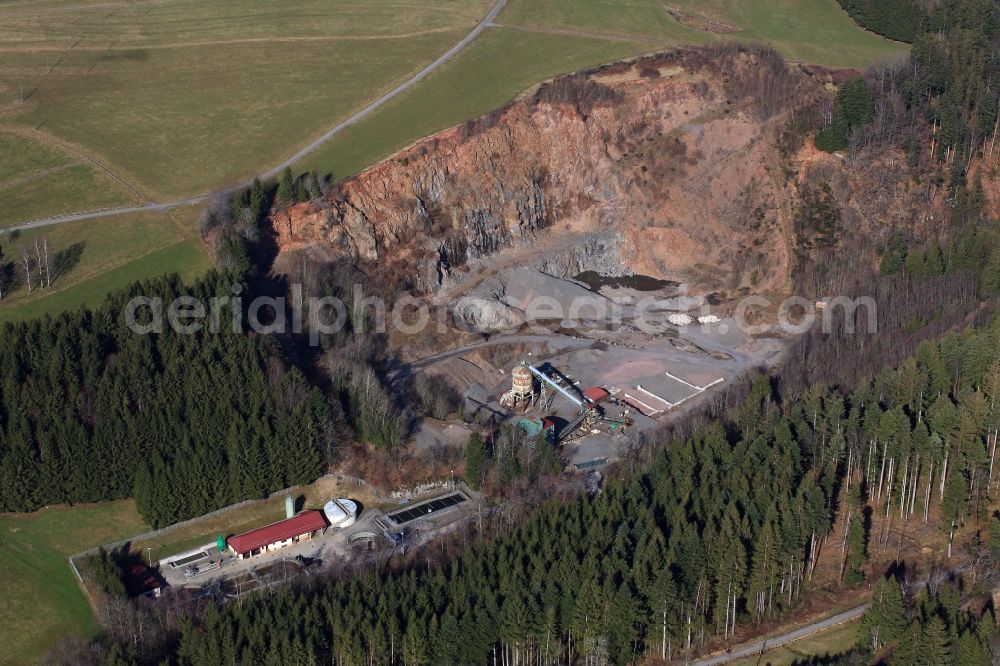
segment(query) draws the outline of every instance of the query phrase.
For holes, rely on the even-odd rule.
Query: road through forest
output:
[[[738,659],[756,656],[767,650],[791,643],[797,640],[847,622],[861,616],[870,604],[866,603],[856,607],[808,625],[769,639],[757,642],[734,649],[729,652],[691,661],[692,666],[715,666]]]
[[[690,661],[691,666],[715,666],[739,659],[760,655],[764,652],[793,642],[808,636],[845,623],[862,616],[871,603],[865,603],[858,606],[804,626],[767,639],[738,647],[728,652]],[[950,570],[938,573],[932,577],[940,580],[963,574],[972,567],[968,564],[964,564]],[[910,595],[920,588],[929,584],[930,579],[925,579],[911,584],[905,589]]]

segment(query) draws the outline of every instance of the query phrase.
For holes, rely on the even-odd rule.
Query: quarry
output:
[[[987,664],[1000,656],[1000,468],[995,464],[1000,420],[1000,94],[1000,4],[995,0],[824,0],[746,3],[447,0],[422,3],[104,3],[92,7],[23,0],[0,12],[10,19],[0,173],[6,227],[0,266],[0,580],[5,663],[660,664],[784,663]]]
[[[734,316],[741,300],[752,293],[779,297],[789,289],[796,248],[792,201],[811,168],[848,185],[850,175],[834,157],[788,143],[783,134],[790,118],[820,99],[836,73],[787,65],[753,49],[679,50],[610,65],[546,82],[497,111],[425,139],[339,185],[322,200],[292,205],[270,215],[278,255],[272,270],[292,283],[308,279],[308,262],[351,262],[390,305],[403,299],[430,310],[432,324],[416,332],[385,331],[391,383],[399,388],[419,374],[439,375],[462,395],[466,423],[507,423],[533,436],[546,432],[569,470],[599,467],[619,458],[634,438],[652,432],[670,418],[748,368],[774,364],[781,352],[782,335],[750,333]],[[416,424],[411,443],[414,451],[461,446],[471,429],[466,424],[425,419]],[[519,367],[533,368],[531,392],[511,401],[512,374]],[[600,389],[607,396],[599,405],[585,396],[587,389]],[[589,408],[599,408],[603,420],[578,418]],[[846,221],[861,226],[864,203]],[[546,379],[560,382],[566,394],[546,385]]]
[[[418,419],[407,446],[415,454],[460,448],[479,423],[507,424],[535,437],[548,432],[569,472],[619,460],[642,433],[650,433],[748,368],[773,366],[790,334],[753,326],[778,314],[775,307],[798,288],[800,303],[819,309],[829,301],[799,270],[832,243],[840,243],[843,257],[871,257],[871,248],[887,244],[895,228],[923,235],[947,205],[944,190],[913,188],[900,175],[901,152],[888,151],[863,164],[846,162],[844,155],[819,151],[804,131],[828,108],[830,91],[852,73],[785,62],[764,48],[721,47],[680,49],[606,65],[542,83],[496,111],[428,137],[339,184],[323,197],[274,211],[269,219],[277,252],[272,271],[290,284],[310,282],[310,265],[348,264],[389,307],[404,302],[428,311],[430,324],[417,331],[383,330],[388,383],[399,392],[421,374],[439,376],[463,397],[463,420]],[[544,380],[533,374],[530,399],[507,400],[515,368],[529,366],[569,391],[542,398]],[[619,422],[578,421],[588,388],[606,392],[607,417]],[[837,212],[830,229],[813,223],[830,208]],[[835,287],[851,293],[850,269],[839,269],[847,279]],[[986,188],[986,207],[995,208],[995,189]],[[572,437],[558,434],[571,424]]]
[[[716,315],[704,299],[677,295],[677,286],[659,284],[653,279],[626,281],[648,289],[622,286],[621,280],[594,290],[582,280],[556,278],[536,271],[510,271],[503,299],[466,302],[466,314],[477,321],[499,321],[496,311],[514,313],[508,329],[470,347],[429,356],[412,363],[413,371],[440,374],[463,393],[466,417],[474,421],[494,418],[522,425],[530,435],[538,432],[527,421],[550,419],[567,464],[576,470],[616,460],[634,434],[652,431],[691,401],[753,366],[773,364],[781,350],[781,338],[747,336],[731,315]],[[628,427],[610,427],[605,423],[573,424],[582,409],[601,402],[612,419],[628,418]],[[551,312],[564,312],[565,318],[519,320],[523,313],[540,303]],[[416,434],[416,441],[436,439],[425,423]],[[530,366],[534,372],[518,386],[518,371]],[[552,387],[546,380],[555,381],[560,388]],[[575,425],[572,434],[562,431]]]

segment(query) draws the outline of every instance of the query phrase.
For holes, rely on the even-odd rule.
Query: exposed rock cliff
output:
[[[803,158],[801,143],[787,139],[793,116],[827,98],[818,76],[789,66],[768,52],[684,50],[562,78],[497,112],[428,138],[343,183],[322,202],[298,205],[274,215],[272,222],[282,252],[312,245],[388,270],[419,292],[453,294],[478,285],[495,266],[528,265],[560,277],[591,269],[607,274],[640,273],[730,293],[745,287],[782,290],[788,286],[795,245],[791,221],[799,178],[807,167],[838,171],[838,157],[812,153]]]

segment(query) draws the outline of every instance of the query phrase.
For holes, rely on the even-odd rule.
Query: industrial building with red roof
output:
[[[603,388],[594,386],[583,391],[583,395],[593,403],[597,403],[601,402],[609,397],[609,392]]]
[[[227,541],[230,550],[241,559],[272,551],[298,542],[310,539],[319,531],[327,527],[322,511],[308,510],[290,518],[238,535],[230,537]]]

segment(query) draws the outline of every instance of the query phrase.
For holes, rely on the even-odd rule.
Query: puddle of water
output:
[[[594,271],[585,271],[573,277],[574,279],[588,286],[591,291],[598,292],[602,287],[621,288],[628,288],[640,291],[652,292],[679,286],[678,282],[660,279],[645,275],[613,276],[606,276]]]

